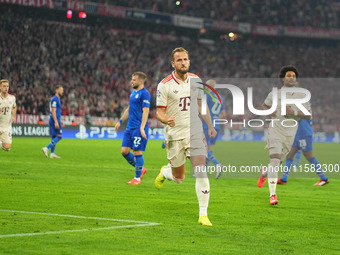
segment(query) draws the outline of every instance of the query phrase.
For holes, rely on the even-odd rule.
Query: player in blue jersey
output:
[[[325,175],[318,160],[316,158],[313,153],[312,142],[313,132],[312,123],[312,119],[308,120],[304,119],[300,119],[298,129],[296,133],[294,141],[291,149],[287,156],[285,165],[283,171],[282,177],[276,182],[279,184],[287,184],[288,177],[291,168],[293,164],[293,159],[296,153],[301,149],[305,157],[309,162],[315,170],[320,178],[319,182],[315,183],[314,186],[322,186],[328,184],[329,182],[328,178]]]
[[[52,137],[51,141],[47,146],[42,148],[44,154],[48,159],[48,155],[49,149],[51,149],[50,158],[55,158],[59,159],[62,157],[60,157],[55,154],[55,149],[57,144],[62,138],[62,128],[64,125],[63,121],[61,119],[61,105],[60,98],[63,94],[64,91],[62,86],[58,84],[55,90],[55,94],[52,98],[50,102],[50,118],[49,122],[51,135]]]
[[[217,138],[219,131],[220,125],[213,126],[217,132],[217,135],[214,137],[210,137],[208,134],[208,130],[209,130],[208,126],[205,121],[201,121],[203,122],[203,129],[207,143],[208,152],[208,156],[206,159],[206,167],[208,167],[210,162],[212,162],[216,167],[216,178],[220,178],[222,171],[222,169],[223,165],[217,160],[213,154],[213,148],[216,143]],[[210,98],[212,97],[206,93],[208,109],[210,110],[210,114],[212,123],[214,123],[214,119],[222,119],[226,118],[226,112],[224,103],[222,98],[221,97],[222,105],[219,101],[219,100],[215,94],[212,94],[214,98],[214,99]],[[215,87],[216,82],[214,81],[216,80],[209,80],[205,83],[210,86]]]
[[[144,83],[147,75],[142,72],[136,72],[132,74],[131,84],[134,89],[130,95],[129,105],[116,125],[114,130],[117,132],[121,124],[124,120],[128,119],[127,127],[122,142],[121,153],[130,165],[131,164],[135,169],[135,177],[126,184],[133,185],[137,185],[141,184],[142,176],[148,171],[143,167],[144,163],[143,152],[146,148],[148,136],[148,119],[151,97],[150,93],[144,88]],[[133,153],[130,152],[132,148]]]

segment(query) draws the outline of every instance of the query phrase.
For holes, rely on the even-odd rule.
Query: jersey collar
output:
[[[189,74],[188,76],[186,80],[187,81],[183,81],[176,78],[174,71],[172,73],[172,77],[179,86],[181,82],[182,83],[189,83]]]
[[[0,97],[3,99],[7,99],[9,96],[9,94],[7,94],[7,97],[3,97],[1,93],[0,92]]]

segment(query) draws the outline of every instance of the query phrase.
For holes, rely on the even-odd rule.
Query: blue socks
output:
[[[47,149],[51,149],[51,153],[54,153],[55,151],[56,144],[63,138],[58,136],[53,136],[51,141],[47,146],[46,145]]]
[[[135,167],[136,163],[136,161],[135,157],[133,153],[129,152],[128,154],[124,155],[123,155],[125,159],[126,159],[128,163],[134,167]]]
[[[144,160],[143,155],[136,155],[135,158],[136,158],[135,169],[135,178],[139,178],[141,177],[142,169],[143,171]]]
[[[298,151],[295,155],[294,160],[294,164],[293,162],[294,166],[298,167],[299,165],[299,163],[301,159],[301,155],[302,155],[301,151]]]
[[[288,176],[293,163],[293,159],[291,159],[287,158],[285,164],[284,168],[283,169],[283,173],[281,179],[283,182],[287,182]]]
[[[321,170],[321,166],[317,159],[314,157],[308,161],[310,162],[310,163],[314,168],[316,172],[319,176],[320,178],[321,179],[325,181],[327,180],[327,178],[324,173],[322,169]]]
[[[144,164],[144,160],[143,155],[136,155],[136,156],[131,152],[127,153],[129,154],[123,155],[125,159],[126,159],[128,163],[134,167],[135,167],[135,178],[140,178],[143,168]]]
[[[212,161],[214,165],[220,164],[219,163],[219,162],[215,157],[213,154],[213,152],[209,150],[208,153],[208,157],[206,161],[206,165],[208,166],[210,162],[211,161]]]
[[[140,177],[142,174],[144,164],[144,160],[143,155],[139,155],[135,156],[131,151],[128,154],[124,155],[123,155],[127,162],[134,167],[135,167],[136,173],[135,179],[136,178],[140,178]]]
[[[309,160],[309,162],[315,170],[315,171],[322,180],[326,181],[327,179],[327,178],[322,170],[319,162],[318,161],[314,156],[313,158]],[[281,180],[285,182],[287,181],[290,170],[293,163],[293,159],[288,159],[287,157],[283,172]],[[298,164],[300,160],[300,159],[296,159],[295,164]],[[301,159],[301,154],[300,153],[300,157]]]

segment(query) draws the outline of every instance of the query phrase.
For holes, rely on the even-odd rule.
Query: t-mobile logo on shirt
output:
[[[182,110],[180,111],[188,111],[187,107],[191,106],[190,105],[190,96],[186,96],[188,97],[182,97],[180,98],[180,102],[179,107],[182,107]]]

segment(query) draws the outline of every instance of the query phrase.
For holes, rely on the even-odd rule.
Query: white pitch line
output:
[[[61,162],[59,162],[54,165],[57,165],[59,167],[70,167],[75,166],[83,168],[90,168],[97,167],[99,166],[92,164],[94,165],[88,165],[90,164],[84,165],[86,164],[81,165],[77,164],[68,164],[66,165]],[[35,162],[25,161],[25,165],[46,165],[46,162]],[[122,169],[126,169],[126,167],[122,167],[104,166],[100,166],[100,168],[108,169],[117,168]],[[22,164],[22,162],[9,162],[9,161],[5,163],[12,164],[18,163],[16,164]],[[45,161],[49,161],[46,158],[42,160]],[[54,160],[50,160],[50,162],[57,162]],[[156,170],[158,169],[154,169],[152,170]]]
[[[141,221],[127,220],[115,219],[105,218],[95,217],[91,217],[72,215],[56,214],[50,213],[32,212],[13,210],[6,210],[0,209],[0,211],[5,212],[23,213],[28,214],[44,215],[49,216],[67,217],[71,218],[92,219],[108,221],[127,222],[134,223],[138,223],[133,225],[114,226],[101,228],[87,229],[66,230],[54,231],[43,232],[33,233],[22,233],[14,234],[0,235],[0,238],[16,237],[29,236],[43,235],[58,234],[66,233],[81,232],[93,231],[106,230],[112,229],[127,228],[139,227],[150,226],[160,225],[164,223],[160,223],[148,222]]]
[[[64,233],[83,232],[90,231],[107,230],[111,229],[128,228],[139,227],[150,226],[159,225],[163,223],[149,223],[147,224],[128,225],[122,226],[115,226],[102,228],[88,229],[69,230],[55,231],[44,232],[34,233],[24,233],[16,234],[0,235],[0,239],[2,238],[13,237],[32,236],[41,235],[60,234]]]
[[[29,214],[44,215],[51,216],[66,217],[73,218],[90,219],[105,220],[109,221],[128,222],[133,223],[146,224],[151,223],[153,222],[137,221],[131,220],[113,219],[108,218],[92,217],[83,216],[71,215],[57,214],[49,213],[37,212],[33,212],[14,210],[6,210],[0,209],[0,211],[7,212],[22,213]]]
[[[69,168],[73,166],[76,166],[80,168],[90,168],[97,167],[99,166],[92,164],[94,165],[88,165],[90,164],[84,165],[86,164],[81,165],[77,164],[68,164],[66,165],[61,162],[57,162],[60,164],[55,164],[60,168]],[[35,162],[25,161],[25,165],[46,165],[46,162]],[[101,166],[98,168],[103,169],[111,169],[115,168],[122,169],[126,169],[126,167],[108,166]],[[16,163],[18,164],[22,164],[22,162],[9,162],[9,161],[5,163],[12,164]],[[154,170],[160,170],[157,168],[149,168],[147,169]],[[48,160],[46,158],[42,160],[44,161]],[[56,162],[55,160],[54,162]]]

